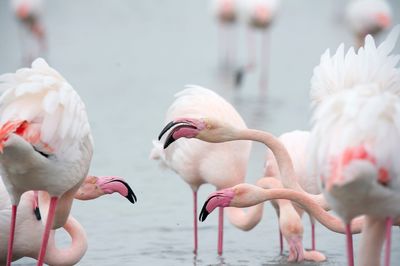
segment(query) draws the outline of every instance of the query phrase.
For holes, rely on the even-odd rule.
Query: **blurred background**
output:
[[[173,95],[187,84],[196,84],[215,90],[234,105],[250,127],[266,130],[278,135],[296,129],[309,129],[311,112],[309,99],[310,79],[322,53],[329,47],[334,52],[340,43],[345,43],[346,50],[356,42],[353,34],[344,20],[344,11],[347,0],[283,0],[269,30],[269,54],[266,85],[261,93],[259,84],[260,68],[255,68],[243,74],[240,86],[235,86],[236,72],[248,63],[246,25],[242,24],[233,29],[232,40],[236,47],[235,66],[226,66],[220,62],[218,43],[218,26],[211,14],[209,1],[180,0],[170,1],[155,0],[137,1],[117,0],[111,1],[91,0],[45,1],[42,21],[46,30],[47,44],[46,60],[65,77],[80,95],[86,104],[95,142],[95,151],[90,172],[96,175],[119,175],[125,177],[138,197],[138,203],[134,205],[115,195],[88,202],[74,202],[72,213],[87,230],[89,248],[80,265],[283,265],[287,258],[279,256],[278,226],[275,213],[268,203],[262,222],[250,232],[239,231],[226,220],[224,255],[217,257],[217,214],[212,214],[206,222],[199,225],[199,254],[195,257],[192,252],[192,207],[191,190],[174,172],[161,170],[156,163],[148,159],[152,141],[163,127],[165,112],[174,99]],[[22,32],[8,1],[0,0],[0,73],[13,72],[24,64]],[[345,237],[329,231],[317,224],[317,250],[326,254],[328,260],[320,265],[342,265],[346,264],[345,249]],[[266,148],[262,145],[254,143],[246,181],[253,183],[262,176]],[[399,229],[393,227],[392,263],[400,261]],[[389,0],[393,14],[392,25],[400,23],[400,1]],[[199,190],[199,208],[214,187],[206,185]],[[311,247],[309,222],[305,215],[305,248]],[[65,234],[59,230],[58,237],[61,246],[69,244]],[[34,260],[22,259],[13,265],[34,265]],[[388,31],[384,31],[377,36],[378,43],[385,37]],[[395,52],[400,52],[399,42]],[[359,241],[356,236],[355,250]]]

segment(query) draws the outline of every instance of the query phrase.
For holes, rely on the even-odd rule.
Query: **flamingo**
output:
[[[254,68],[256,64],[256,56],[255,33],[258,30],[262,31],[262,48],[260,57],[261,61],[260,89],[264,92],[267,85],[269,53],[269,45],[270,27],[278,12],[280,3],[280,0],[248,0],[246,1],[242,1],[243,7],[241,8],[243,11],[245,20],[248,25],[248,47],[249,61],[247,67],[243,70],[250,70]],[[237,79],[242,79],[243,69],[240,69],[237,74]]]
[[[345,234],[346,229],[340,219],[330,214],[311,198],[306,194],[290,189],[284,189],[280,181],[275,178],[262,178],[254,185],[244,183],[212,193],[207,199],[203,205],[202,209],[199,216],[199,220],[203,222],[214,209],[222,207],[223,208],[229,207],[242,208],[246,208],[258,205],[266,201],[286,199],[295,202],[315,218],[323,225],[329,229],[337,233]],[[366,221],[363,216],[353,220],[351,224],[352,229],[352,233],[360,233]],[[317,251],[312,250],[310,251],[305,251],[304,255],[307,260],[321,261],[325,260],[325,256]],[[396,224],[399,224],[400,220],[396,220]]]
[[[292,160],[297,179],[298,178],[297,182],[307,193],[316,194],[322,193],[316,179],[308,175],[306,167],[306,151],[310,133],[307,131],[296,130],[282,134],[279,138],[287,150]],[[290,222],[289,225],[281,224],[281,230],[289,233],[285,236],[291,248],[290,250],[296,250],[298,255],[303,249],[301,241],[302,240],[303,230],[300,222],[294,225],[294,220],[299,220],[298,215],[294,214],[294,210],[298,212],[301,217],[304,211],[296,206],[291,206],[291,203],[285,200],[281,200],[279,205],[274,200],[272,203],[277,212],[280,221],[284,209],[289,218],[283,217],[283,221]],[[272,153],[268,153],[266,163],[264,176],[280,178],[279,169],[274,156]],[[310,215],[311,227],[312,250],[315,250],[315,219]],[[282,235],[280,232],[280,246],[281,254],[283,249]],[[280,207],[284,204],[283,208]],[[294,230],[288,230],[290,229],[296,229]]]
[[[359,251],[360,265],[379,265],[386,227],[386,239],[385,266],[390,264],[390,230],[392,221],[400,215],[400,198],[399,194],[400,180],[400,167],[397,152],[400,144],[400,69],[396,68],[400,55],[391,54],[400,33],[400,28],[398,25],[382,44],[376,47],[373,37],[369,35],[365,38],[365,45],[356,52],[351,47],[345,56],[344,46],[340,45],[335,54],[331,58],[329,50],[321,57],[321,62],[314,70],[312,81],[311,97],[314,105],[313,125],[310,149],[310,164],[313,174],[319,178],[326,198],[333,210],[337,212],[347,226],[348,232],[351,220],[360,215],[366,215],[367,221],[364,225],[363,234]],[[350,266],[354,264],[351,234],[347,233],[348,262]]]
[[[297,179],[290,156],[285,147],[277,138],[270,133],[242,127],[236,127],[236,124],[230,119],[219,117],[217,119],[209,117],[203,118],[189,118],[177,117],[166,126],[162,131],[160,135],[161,136],[171,129],[163,144],[165,149],[172,143],[178,139],[183,138],[194,138],[213,143],[218,143],[236,140],[254,140],[265,144],[271,149],[278,163],[282,181],[289,187],[299,191],[308,195],[326,210],[328,208],[326,202],[321,194],[317,195],[309,194],[302,189],[297,182]],[[301,252],[296,252],[301,255],[296,258],[302,260]],[[248,216],[252,216],[254,212],[249,212]],[[220,169],[226,169],[231,170],[228,166]],[[257,216],[256,224],[261,217]],[[260,210],[259,206],[253,210]],[[185,113],[185,115],[190,115],[190,113]],[[188,149],[192,148],[188,144]],[[294,247],[299,247],[297,243]],[[249,222],[252,219],[248,218]]]
[[[216,18],[218,24],[219,30],[219,46],[220,54],[221,66],[229,65],[233,65],[235,60],[235,52],[234,31],[234,27],[238,19],[238,0],[211,0],[211,11],[212,15]]]
[[[27,36],[22,36],[23,46],[24,48],[23,53],[24,63],[30,64],[34,58],[44,55],[47,49],[45,26],[42,22],[42,18],[44,9],[44,4],[43,0],[11,0],[11,8],[22,27],[22,31],[21,34]],[[28,42],[33,39],[39,44]],[[37,47],[37,50],[34,48]]]
[[[17,217],[15,247],[12,260],[14,261],[24,257],[36,258],[40,248],[40,237],[44,230],[44,225],[33,216],[31,210],[32,203],[35,201],[35,195],[32,190],[21,196]],[[45,263],[52,265],[74,265],[80,261],[87,249],[87,239],[85,231],[78,221],[70,215],[66,223],[63,227],[71,237],[72,241],[71,246],[66,249],[59,250],[55,245],[55,229],[50,234],[48,248],[45,258]],[[120,177],[107,176],[103,177],[88,176],[74,196],[75,199],[84,200],[91,200],[104,195],[116,192],[127,198],[132,203],[136,201],[136,197],[128,184]],[[0,196],[2,200],[0,208],[0,223],[3,229],[6,224],[10,222],[10,199],[3,183],[0,179]],[[7,256],[7,231],[0,231],[0,263],[5,265]],[[25,244],[29,241],[29,245]]]
[[[24,68],[19,70],[14,74],[5,74],[0,77],[0,86],[8,88],[0,98],[0,172],[11,199],[12,209],[7,265],[11,263],[17,209],[22,193],[31,190],[46,191],[51,196],[46,224],[42,240],[42,244],[38,258],[38,265],[42,265],[45,256],[50,230],[63,226],[67,220],[75,193],[86,176],[89,168],[92,155],[93,143],[85,107],[77,93],[59,73],[50,67],[43,59],[39,58],[34,61],[31,68]]]
[[[164,151],[162,145],[159,141],[154,143],[154,147],[151,154],[151,158],[160,160],[163,164],[177,173],[189,184],[193,192],[194,208],[194,253],[197,254],[197,192],[200,186],[205,183],[210,183],[219,189],[243,182],[244,179],[251,146],[250,142],[241,141],[216,145],[214,145],[196,140],[182,140]],[[185,114],[189,114],[195,117],[200,117],[205,115],[216,116],[227,119],[241,128],[246,128],[245,123],[232,105],[211,90],[196,86],[188,86],[186,89],[176,94],[176,100],[169,108],[166,115],[166,121],[169,121]],[[228,217],[232,223],[239,227],[246,225],[243,220],[244,212],[240,218],[235,208],[227,211]],[[219,215],[218,238],[218,254],[222,255],[223,243],[223,210],[221,209]],[[220,160],[216,158],[224,158],[224,160]]]
[[[358,47],[363,46],[366,35],[371,34],[375,35],[391,26],[392,16],[392,12],[391,8],[389,4],[386,0],[353,0],[348,3],[346,8],[345,15],[347,21],[352,31],[356,37],[356,43]]]

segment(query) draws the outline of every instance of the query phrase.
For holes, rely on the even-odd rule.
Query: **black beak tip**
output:
[[[129,185],[129,184],[124,181],[120,180],[116,180],[111,182],[120,182],[127,188],[128,192],[127,196],[124,196],[133,204],[137,202],[137,198],[135,194]]]
[[[174,137],[173,136],[169,136],[166,140],[164,144],[164,147],[163,148],[165,149],[177,139],[172,138]]]
[[[40,221],[41,220],[41,216],[40,211],[38,207],[37,206],[34,210],[34,214],[35,214],[37,220]]]
[[[175,125],[175,123],[176,122],[172,121],[170,122],[163,128],[158,137],[159,142],[160,141],[162,137],[169,129]]]
[[[199,221],[204,222],[208,216],[210,214],[207,210],[203,209],[200,214],[199,217]]]

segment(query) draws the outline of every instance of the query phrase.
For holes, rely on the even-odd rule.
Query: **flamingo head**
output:
[[[289,253],[288,262],[300,262],[304,260],[304,249],[302,243],[302,238],[304,230],[302,224],[301,218],[293,208],[292,210],[292,215],[288,215],[291,213],[289,210],[285,210],[285,207],[281,207],[280,212],[279,223],[281,232],[288,244],[289,248]],[[292,208],[291,205],[287,208]]]
[[[204,204],[200,213],[199,218],[200,221],[204,221],[212,211],[218,207],[229,207],[231,203],[231,202],[235,195],[235,191],[231,188],[227,188],[213,193],[210,195]]]
[[[235,1],[231,0],[223,0],[221,3],[220,9],[219,12],[219,19],[226,22],[233,22],[236,18],[236,12]]]
[[[380,13],[375,14],[375,17],[378,24],[380,28],[385,29],[389,27],[390,27],[391,24],[391,22],[392,24],[390,15],[387,14],[382,12],[378,12]]]
[[[164,144],[164,148],[166,148],[172,143],[178,139],[183,137],[188,138],[196,138],[204,141],[213,143],[226,141],[232,139],[232,127],[229,126],[218,120],[209,118],[179,118],[167,124],[161,132],[159,136],[159,141],[165,133],[171,129],[171,130],[166,139]]]
[[[31,11],[31,7],[29,5],[28,1],[24,1],[19,5],[18,6],[16,10],[16,14],[19,19],[23,20],[27,19],[30,15]]]
[[[374,156],[367,151],[364,145],[361,146],[349,147],[345,149],[339,157],[333,157],[331,161],[331,175],[329,179],[327,179],[326,188],[329,192],[333,186],[339,186],[363,179],[365,180],[369,179],[370,180],[376,179],[379,184],[386,187],[390,181],[389,171],[386,168],[377,166],[377,162]]]
[[[236,207],[243,208],[253,206],[260,203],[257,192],[264,190],[257,186],[249,184],[243,183],[230,188],[223,189],[215,192],[210,195],[204,204],[201,212],[199,218],[200,221],[204,221],[211,212],[218,207]]]
[[[122,196],[128,199],[132,203],[136,203],[137,199],[133,191],[126,181],[122,177],[108,176],[101,177],[91,176],[87,176],[83,183],[80,187],[75,196],[75,198],[82,200],[88,200],[96,198],[102,196],[106,194],[111,194],[115,192],[119,193]]]

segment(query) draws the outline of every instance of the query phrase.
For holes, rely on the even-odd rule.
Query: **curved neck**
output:
[[[64,228],[70,236],[72,241],[70,247],[62,249],[58,249],[55,244],[54,233],[49,241],[49,242],[45,259],[45,263],[51,265],[74,265],[78,263],[84,255],[87,249],[87,239],[86,234],[82,226],[71,216],[69,216]]]
[[[254,228],[260,221],[263,215],[264,203],[260,203],[260,204],[253,206],[249,207],[246,211],[242,209],[231,207],[225,208],[229,221],[236,227],[244,231],[248,231]]]
[[[281,141],[276,137],[270,133],[263,131],[251,129],[243,129],[236,131],[236,138],[243,140],[251,140],[263,143],[272,151],[277,162],[279,170],[281,174],[281,179],[284,186],[306,194],[314,200],[316,201],[319,206],[328,211],[330,208],[328,204],[322,194],[314,195],[310,194],[303,190],[301,186],[297,183],[296,174],[294,168],[293,163],[289,154],[287,150]]]
[[[256,204],[270,200],[281,199],[285,199],[293,201],[300,205],[300,206],[312,216],[316,218],[319,222],[329,229],[338,233],[345,234],[345,227],[343,222],[338,218],[332,215],[327,212],[311,198],[303,193],[287,189],[279,188],[279,181],[273,178],[265,178],[265,182],[269,183],[268,187],[273,189],[265,189],[258,187],[254,186],[254,190],[251,194],[255,196],[252,198],[256,200]],[[353,233],[361,233],[362,219],[356,219],[351,224]]]
[[[303,190],[296,181],[296,176],[292,161],[290,156],[287,150],[284,146],[281,141],[273,135],[267,132],[251,129],[243,129],[237,131],[237,138],[243,140],[251,140],[263,143],[272,151],[276,159],[281,175],[284,186],[290,188],[303,192]]]

